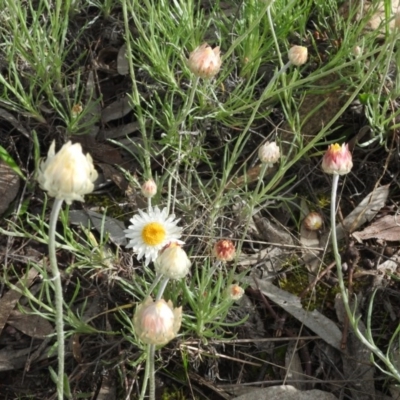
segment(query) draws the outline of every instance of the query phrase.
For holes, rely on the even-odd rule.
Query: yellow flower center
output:
[[[331,151],[335,153],[338,152],[342,151],[341,150],[341,146],[337,143],[336,143],[332,145],[331,146]]]
[[[161,244],[164,240],[166,236],[166,231],[163,225],[157,222],[152,222],[144,226],[142,233],[142,238],[145,244],[151,246],[155,246]]]

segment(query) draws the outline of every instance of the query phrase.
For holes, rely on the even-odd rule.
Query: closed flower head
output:
[[[65,200],[67,204],[71,204],[73,200],[84,201],[84,195],[92,192],[94,188],[93,182],[97,179],[98,174],[94,168],[91,156],[88,154],[85,156],[79,143],[72,144],[70,141],[63,145],[59,152],[55,153],[55,142],[53,141],[48,152],[47,160],[41,162],[37,174],[37,179],[42,189],[48,192],[49,196],[54,197],[60,200]]]
[[[233,284],[229,286],[227,290],[227,297],[231,300],[236,301],[243,297],[244,291],[244,289],[238,285],[237,284]]]
[[[313,211],[308,214],[305,218],[303,222],[304,223],[304,227],[308,230],[313,231],[319,230],[322,226],[323,222],[321,215],[317,212]]]
[[[168,278],[173,279],[180,279],[184,277],[188,274],[191,263],[186,253],[179,244],[175,243],[170,243],[160,254],[154,263],[157,273],[161,274]]]
[[[231,240],[220,240],[215,243],[213,251],[215,257],[220,261],[232,261],[234,258],[236,254],[235,246]]]
[[[131,224],[128,229],[124,231],[127,238],[130,239],[127,248],[132,248],[137,254],[138,261],[144,256],[146,265],[155,260],[158,256],[159,251],[171,242],[175,242],[179,244],[185,244],[179,240],[182,229],[176,225],[180,221],[175,219],[175,215],[168,215],[166,207],[162,211],[157,207],[149,209],[147,213],[141,210],[130,220]]]
[[[328,150],[326,152],[323,157],[322,164],[322,168],[325,173],[342,175],[347,174],[351,171],[353,165],[352,160],[352,156],[348,148],[348,144],[342,144],[342,146],[336,143],[329,146]]]
[[[308,54],[308,50],[306,47],[302,46],[294,45],[296,46],[291,47],[288,53],[288,57],[290,62],[294,65],[296,66],[300,66],[306,63],[307,62]]]
[[[206,42],[191,52],[188,61],[188,66],[192,73],[198,77],[205,78],[209,79],[213,77],[219,72],[221,66],[220,49],[218,45],[213,50]]]
[[[267,167],[272,167],[280,158],[280,150],[276,143],[277,142],[266,142],[266,143],[262,145],[259,149],[258,154],[259,158],[262,163],[267,164]]]
[[[171,301],[166,302],[166,301],[162,299],[154,302],[149,296],[144,302],[138,305],[134,317],[134,327],[137,335],[145,344],[164,345],[176,337],[181,325],[182,315],[182,308],[180,307],[174,309]]]
[[[141,190],[143,196],[147,198],[152,198],[157,192],[157,186],[153,179],[149,179],[142,185]]]

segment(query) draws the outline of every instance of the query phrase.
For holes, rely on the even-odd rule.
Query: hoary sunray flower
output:
[[[213,49],[206,43],[205,43],[193,50],[190,54],[188,62],[188,66],[192,73],[199,77],[209,79],[215,76],[219,72],[221,65],[220,50],[219,45]]]
[[[71,204],[73,200],[84,201],[84,195],[92,192],[94,188],[93,182],[97,179],[98,174],[94,168],[91,156],[89,154],[83,155],[81,144],[77,143],[73,144],[70,141],[63,145],[61,149],[56,153],[55,150],[55,142],[53,141],[48,152],[47,159],[41,162],[37,172],[37,179],[42,189],[48,192],[49,196],[54,197],[60,200],[65,200],[67,204]]]
[[[238,285],[236,284],[231,284],[227,289],[227,295],[230,300],[236,301],[242,298],[244,294],[244,289]]]
[[[176,243],[173,242],[164,249],[163,249],[158,257],[154,263],[155,269],[159,274],[163,274],[165,277],[178,280],[186,276],[189,272],[190,267],[191,263],[185,251]]]
[[[134,325],[137,336],[145,343],[156,345],[164,345],[176,337],[181,325],[182,315],[182,307],[174,308],[171,301],[166,302],[164,299],[153,301],[149,296],[144,302],[138,305],[134,317]]]
[[[308,54],[308,50],[306,47],[302,46],[294,45],[296,46],[291,47],[288,54],[289,61],[294,65],[296,66],[300,66],[306,63],[307,62]]]
[[[234,243],[230,240],[223,239],[219,240],[214,244],[213,253],[217,260],[225,262],[228,261],[232,261],[236,255],[236,251]]]
[[[147,212],[140,210],[130,220],[131,224],[128,229],[124,231],[125,235],[129,240],[127,248],[132,248],[134,252],[137,252],[137,259],[139,260],[144,256],[146,266],[151,262],[156,260],[161,249],[171,242],[175,242],[179,244],[185,244],[180,239],[182,228],[177,226],[179,219],[175,219],[175,214],[168,215],[166,207],[162,211],[157,207],[153,207]]]
[[[349,150],[348,145],[343,143],[342,146],[336,143],[329,146],[328,150],[325,153],[322,160],[322,168],[325,173],[330,174],[344,175],[349,173],[353,166],[352,159],[352,155]]]
[[[279,161],[280,157],[280,150],[276,142],[266,142],[259,148],[258,153],[259,158],[262,163],[266,164],[268,168],[271,168],[275,163]]]

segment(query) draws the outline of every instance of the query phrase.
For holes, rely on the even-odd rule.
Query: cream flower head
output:
[[[180,279],[184,277],[188,274],[191,264],[191,263],[185,251],[176,243],[171,243],[167,248],[163,250],[154,263],[157,273],[162,274],[166,277],[172,279]]]
[[[280,150],[276,142],[267,142],[261,146],[258,151],[258,156],[261,162],[267,165],[268,168],[271,168],[275,162],[276,163],[280,158]]]
[[[294,65],[296,66],[300,66],[306,63],[308,58],[308,50],[306,47],[302,46],[294,45],[296,46],[291,47],[288,53],[288,57],[290,62]]]
[[[233,284],[229,286],[226,291],[227,297],[231,300],[235,301],[239,300],[243,297],[244,293],[244,289],[237,284]]]
[[[174,309],[171,301],[166,302],[162,299],[154,302],[149,296],[144,302],[138,305],[134,317],[134,325],[137,336],[146,344],[160,345],[164,345],[176,337],[181,325],[182,315],[182,307],[176,308]]]
[[[94,168],[91,156],[88,154],[84,155],[80,143],[72,144],[70,141],[63,145],[59,151],[55,154],[55,142],[53,141],[48,152],[47,160],[41,162],[37,174],[37,179],[42,189],[48,192],[49,196],[54,197],[60,200],[65,200],[67,204],[71,204],[73,200],[84,201],[84,195],[92,192],[94,188],[93,182],[97,179],[98,174]]]
[[[220,49],[218,45],[213,50],[206,42],[191,52],[188,61],[188,66],[192,73],[198,77],[205,78],[209,79],[213,77],[219,72],[221,66]]]
[[[155,260],[158,256],[159,251],[171,242],[175,242],[179,244],[184,244],[184,242],[179,240],[181,234],[182,228],[177,226],[178,221],[173,214],[168,216],[168,212],[165,207],[161,212],[158,207],[150,208],[148,213],[138,209],[138,214],[134,215],[130,220],[131,224],[128,229],[124,231],[126,237],[130,240],[126,248],[132,248],[137,254],[138,261],[144,256],[146,265]]]

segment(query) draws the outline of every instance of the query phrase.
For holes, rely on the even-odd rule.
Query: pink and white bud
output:
[[[144,343],[156,345],[164,345],[176,337],[181,325],[182,315],[182,307],[176,308],[174,309],[171,301],[166,302],[162,299],[154,302],[149,296],[144,302],[138,305],[134,317],[134,327],[137,335]]]
[[[238,285],[237,284],[233,284],[229,286],[227,290],[227,295],[230,300],[235,301],[241,299],[244,293],[244,289]]]
[[[188,66],[192,73],[198,77],[205,78],[209,79],[213,77],[219,72],[221,65],[220,49],[218,45],[213,50],[206,42],[191,52],[188,61]]]
[[[143,183],[143,184],[141,188],[142,195],[147,198],[152,198],[157,192],[157,186],[153,179],[150,179]]]
[[[325,173],[332,174],[344,175],[349,173],[353,167],[352,156],[348,148],[348,144],[342,144],[342,146],[336,143],[329,146],[328,150],[324,154],[322,162],[322,168]]]

